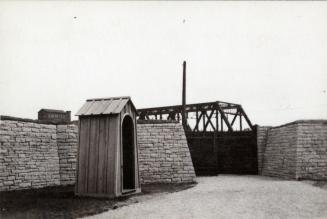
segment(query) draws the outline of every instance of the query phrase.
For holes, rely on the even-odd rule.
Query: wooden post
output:
[[[187,127],[186,114],[185,108],[186,102],[186,61],[184,61],[183,64],[183,82],[182,99],[182,124],[184,128],[185,132]]]

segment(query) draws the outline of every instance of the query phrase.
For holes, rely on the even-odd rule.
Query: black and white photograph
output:
[[[134,1],[76,0],[0,1],[0,219],[76,218],[107,219],[295,219],[327,218],[327,1]]]

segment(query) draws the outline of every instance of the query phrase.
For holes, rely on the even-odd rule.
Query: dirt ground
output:
[[[195,187],[175,193],[165,194],[159,194],[143,201],[90,217],[91,218],[176,218],[186,219],[191,218],[295,218],[327,218],[327,197],[326,182],[294,181],[278,180],[280,179],[257,176],[243,176],[221,175],[213,177],[203,177],[197,178],[198,183]]]
[[[183,190],[194,186],[196,184],[152,184],[142,186],[142,193],[134,196],[115,199],[102,199],[79,197],[74,196],[74,187],[70,186],[66,187],[54,187],[39,189],[4,192],[0,192],[0,219],[15,218],[23,218],[21,219],[30,218],[75,218],[97,214],[141,201],[143,201],[162,193],[170,193]]]

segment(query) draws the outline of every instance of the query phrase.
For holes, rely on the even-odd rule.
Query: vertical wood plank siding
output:
[[[108,147],[108,158],[107,163],[108,161],[107,168],[107,179],[108,193],[110,194],[114,194],[115,180],[116,182],[115,175],[115,162],[117,162],[115,158],[115,155],[117,138],[116,134],[118,129],[119,129],[119,126],[116,125],[117,121],[117,116],[113,117],[110,117],[109,121],[108,119],[109,128],[108,130],[110,134],[109,135],[107,149]]]
[[[98,143],[97,145],[98,133],[97,126],[98,122],[98,118],[96,117],[95,117],[91,119],[90,132],[90,142],[89,147],[88,174],[88,183],[87,192],[92,194],[95,193],[96,193],[96,187],[95,183],[96,177],[96,171],[95,167],[97,166],[97,149]]]
[[[117,144],[117,135],[119,127],[117,124],[117,116],[101,116],[95,117],[84,117],[80,119],[80,137],[78,162],[79,162],[78,170],[77,191],[78,194],[114,194],[115,174],[115,155]]]
[[[81,128],[79,138],[80,138],[79,153],[79,157],[78,157],[80,165],[79,164],[78,171],[78,193],[83,193],[88,190],[87,189],[87,182],[86,178],[87,176],[87,172],[88,162],[84,161],[88,161],[88,157],[89,131],[89,124],[90,120],[88,119],[82,119],[80,120]]]
[[[134,131],[135,165],[135,185],[136,189],[139,189],[139,178],[137,157],[136,126],[136,112],[130,101],[124,106],[124,107],[119,114],[101,115],[86,115],[79,117],[79,147],[76,190],[78,195],[114,197],[122,195],[122,153],[122,122],[124,115],[128,114],[133,120]]]
[[[106,137],[106,128],[105,130],[106,124],[106,119],[100,119],[99,122],[99,138],[98,157],[97,176],[97,193],[101,193],[100,194],[104,192],[105,185],[104,180],[105,179],[104,177],[106,173],[105,171],[105,167],[106,153],[106,147],[105,143]]]
[[[121,177],[122,173],[121,168],[122,165],[121,160],[122,142],[121,137],[121,116],[122,115],[118,114],[117,118],[114,124],[115,124],[115,126],[119,127],[115,133],[116,140],[114,144],[115,145],[114,149],[115,159],[116,157],[116,162],[114,166],[115,167],[115,171],[114,174],[116,174],[116,178],[115,181],[116,183],[114,188],[115,192],[116,197],[117,196],[121,195],[122,191],[122,189],[121,182],[122,184]]]

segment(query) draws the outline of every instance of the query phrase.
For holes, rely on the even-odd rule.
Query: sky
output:
[[[42,108],[71,110],[74,115],[88,98],[94,98],[120,96],[131,96],[136,108],[154,107],[181,104],[182,84],[182,61],[187,60],[187,103],[194,103],[218,100],[241,104],[253,124],[266,125],[278,125],[301,119],[327,119],[327,2],[253,2],[185,2],[153,2],[63,1],[31,2],[21,1],[5,2],[1,1],[0,6],[0,115],[37,119],[37,111]]]

